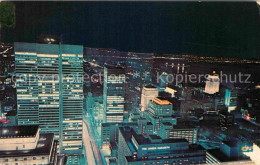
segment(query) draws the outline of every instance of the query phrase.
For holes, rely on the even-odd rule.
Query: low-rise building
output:
[[[32,164],[39,165],[56,164],[57,160],[56,154],[57,150],[57,141],[54,140],[54,135],[50,133],[42,134],[39,133],[39,126],[17,126],[13,127],[0,127],[0,164],[5,165],[23,165],[28,164],[26,165]]]
[[[123,165],[132,165],[155,164],[162,164],[166,165],[167,164],[175,165],[180,164],[206,164],[206,150],[201,147],[202,146],[196,145],[190,145],[186,139],[162,139],[156,135],[146,135],[146,136],[138,134],[131,128],[127,127],[119,127],[118,148],[118,164]]]

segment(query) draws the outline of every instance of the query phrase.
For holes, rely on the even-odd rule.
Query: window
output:
[[[36,157],[33,157],[33,160],[36,160]]]
[[[28,158],[24,158],[24,161],[28,160],[26,159]]]
[[[5,159],[5,162],[8,162],[8,159]]]
[[[45,159],[45,157],[42,157],[42,159]]]

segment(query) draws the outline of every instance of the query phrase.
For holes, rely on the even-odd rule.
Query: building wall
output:
[[[5,151],[20,150],[24,150],[35,149],[38,141],[39,139],[39,129],[35,137],[31,137],[15,138],[0,138],[0,151]]]
[[[120,68],[111,69],[105,67],[104,70],[104,92],[103,96],[104,98],[103,102],[104,108],[104,121],[102,122],[123,122],[124,118],[123,117],[125,109],[125,80],[124,69]]]
[[[205,93],[212,94],[217,93],[215,92],[219,92],[219,87],[220,83],[219,80],[219,76],[217,75],[209,75],[206,81],[205,89]]]
[[[142,90],[141,101],[141,111],[147,110],[149,102],[149,101],[158,96],[158,89],[156,88],[148,88],[144,87]]]
[[[132,153],[128,146],[126,141],[125,140],[125,139],[120,130],[119,129],[119,133],[118,137],[119,135],[118,141],[119,139],[118,144],[118,165],[127,165],[127,162],[125,157],[128,156],[132,156]]]
[[[174,129],[170,131],[169,132],[169,136],[170,140],[171,138],[173,139],[184,138],[191,144],[195,144],[197,143],[198,133],[198,129]]]
[[[20,156],[14,157],[0,158],[0,164],[3,165],[35,165],[33,164],[40,165],[45,165],[49,164],[49,155],[37,155],[33,156],[24,156],[18,157]]]
[[[76,151],[81,152],[82,144],[82,124],[83,102],[83,84],[82,80],[83,68],[83,46],[46,44],[24,43],[14,43],[15,55],[15,59],[17,83],[17,95],[18,117],[18,125],[29,125],[36,124],[40,126],[42,133],[54,133],[56,139],[59,139],[59,144],[61,151]]]
[[[220,161],[211,154],[208,152],[206,152],[206,164],[211,165],[217,165],[221,163]]]

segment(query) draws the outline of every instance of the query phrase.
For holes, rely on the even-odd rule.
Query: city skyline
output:
[[[233,164],[260,165],[260,90],[259,29],[259,3],[253,2],[137,2],[0,2],[0,164],[7,165],[171,165],[204,165]]]

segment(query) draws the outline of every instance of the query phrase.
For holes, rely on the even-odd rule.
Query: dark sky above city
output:
[[[2,42],[35,42],[38,34],[57,34],[62,35],[63,42],[67,44],[82,44],[87,47],[104,48],[112,48],[124,51],[147,52],[182,54],[190,54],[223,57],[259,58],[260,52],[260,18],[258,8],[256,2],[227,2],[124,2],[15,2],[16,8],[16,25],[12,28],[3,27],[1,31],[1,38]]]

